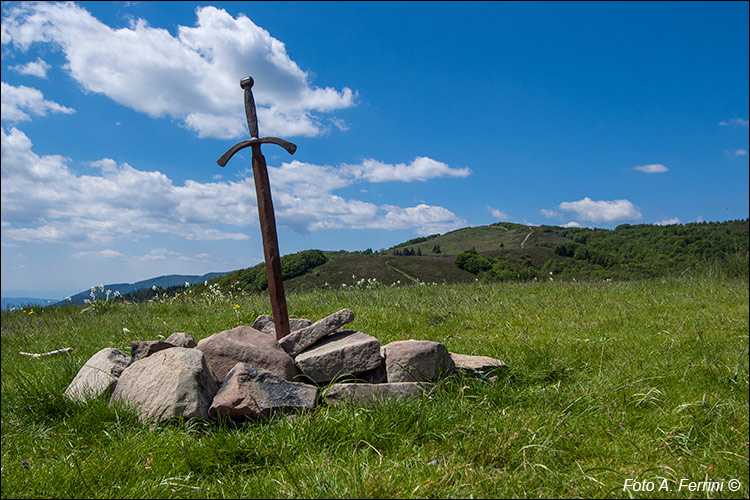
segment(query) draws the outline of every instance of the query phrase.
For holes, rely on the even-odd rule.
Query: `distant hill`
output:
[[[228,273],[214,272],[199,276],[195,275],[167,275],[149,279],[130,284],[131,283],[123,283],[103,285],[104,290],[111,290],[112,293],[119,292],[122,296],[143,290],[150,289],[155,286],[157,288],[166,288],[178,286],[183,286],[186,282],[193,285],[223,276]],[[73,304],[83,304],[86,299],[91,299],[91,289],[90,289],[74,295],[57,303],[56,305]],[[98,294],[96,298],[102,298]]]
[[[1,298],[1,308],[4,310],[14,308],[40,306],[46,306],[55,304],[57,300],[27,297],[15,297],[11,298]]]

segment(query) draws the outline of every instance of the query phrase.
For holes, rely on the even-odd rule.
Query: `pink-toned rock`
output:
[[[239,362],[247,363],[253,366],[267,370],[287,380],[293,380],[300,373],[293,359],[281,348],[274,337],[247,326],[240,326],[233,329],[220,332],[199,341],[196,349],[201,351],[205,354],[207,362],[219,384],[223,383],[224,379],[229,371]]]
[[[380,401],[391,399],[398,401],[422,395],[432,387],[432,384],[423,382],[399,382],[397,383],[345,383],[333,384],[325,394],[325,399],[328,404],[344,403],[368,405]]]
[[[154,340],[149,341],[131,341],[131,364],[139,360],[149,356],[156,352],[166,349],[175,347],[175,345],[166,341]]]
[[[477,371],[482,372],[486,372],[506,367],[508,366],[502,361],[498,359],[486,356],[460,354],[456,353],[450,352],[450,356],[458,370],[470,372]]]
[[[112,348],[105,348],[94,354],[78,372],[64,392],[65,396],[71,399],[81,401],[96,397],[104,393],[111,394],[119,377],[130,361],[130,357],[120,350]]]
[[[125,369],[120,376],[110,399],[110,404],[120,401],[133,406],[138,410],[140,420],[145,421],[161,421],[172,417],[197,418],[208,419],[208,410],[218,389],[202,352],[196,349],[173,347],[155,353],[132,364]]]
[[[316,383],[320,384],[328,382],[335,378],[365,373],[378,368],[381,362],[379,341],[374,337],[357,331],[345,330],[327,336],[297,356],[295,360],[301,371]]]
[[[253,418],[267,418],[272,411],[306,408],[311,409],[315,407],[317,392],[317,388],[307,384],[288,381],[266,370],[260,369],[245,363],[237,363],[227,375],[219,391],[214,398],[209,411],[210,417],[215,418],[219,415],[235,419],[248,417]]]
[[[259,315],[251,326],[253,328],[274,337],[275,339],[275,326],[273,316],[269,315]],[[313,322],[307,319],[293,318],[289,318],[290,332],[293,332],[311,325]]]
[[[192,348],[197,346],[197,343],[192,335],[184,332],[175,332],[164,341],[178,347]]]
[[[385,362],[388,382],[416,382],[429,381],[437,377],[451,373],[455,370],[455,365],[449,353],[443,344],[434,341],[418,340],[407,340],[405,341],[396,341],[383,346],[382,352],[385,358]]]
[[[331,333],[336,331],[344,325],[354,320],[354,314],[348,309],[342,309],[304,328],[292,332],[278,341],[279,345],[291,356],[295,358],[303,351]]]

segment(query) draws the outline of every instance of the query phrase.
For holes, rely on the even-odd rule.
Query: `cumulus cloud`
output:
[[[632,169],[646,173],[660,173],[667,172],[668,168],[662,164],[647,164],[645,165],[641,165],[633,167]]]
[[[17,87],[0,81],[0,113],[1,119],[15,122],[22,121],[27,121],[31,119],[30,114],[41,116],[46,116],[47,112],[70,114],[75,112],[75,110],[61,105],[52,101],[45,100],[42,92],[37,89],[21,85]]]
[[[610,223],[629,220],[633,221],[642,219],[641,212],[629,201],[625,199],[619,200],[608,201],[600,200],[599,202],[586,197],[584,199],[573,202],[563,202],[559,204],[558,209],[566,211],[572,211],[576,213],[578,220],[587,221],[594,223]]]
[[[372,182],[401,181],[407,182],[412,181],[423,181],[438,177],[466,177],[471,174],[469,168],[451,168],[446,164],[427,157],[418,157],[409,164],[388,164],[372,159],[366,159],[359,165],[350,165],[349,168],[356,177]]]
[[[12,66],[10,68],[20,73],[25,75],[36,76],[42,78],[46,78],[48,74],[46,74],[50,67],[50,65],[41,59],[39,57],[37,60],[24,64]]]
[[[334,117],[328,123],[322,114],[355,105],[357,94],[348,88],[317,87],[312,85],[310,76],[287,55],[285,44],[241,14],[235,18],[222,9],[209,6],[197,8],[195,26],[178,26],[176,37],[164,29],[152,27],[143,19],[133,20],[129,27],[114,29],[101,22],[84,9],[72,3],[18,3],[5,12],[2,28],[2,42],[25,52],[34,43],[50,44],[62,50],[67,62],[65,68],[87,91],[100,93],[123,105],[153,117],[172,116],[201,137],[234,138],[246,135],[244,111],[241,106],[240,78],[250,75],[260,75],[253,88],[261,130],[264,135],[313,136],[323,133],[332,126],[345,127],[341,120]]]
[[[661,226],[668,225],[679,224],[681,223],[680,219],[676,217],[671,217],[673,218],[669,218],[654,222],[654,225],[658,225]]]
[[[734,126],[747,127],[750,123],[750,121],[746,119],[738,118],[734,118],[729,120],[719,122],[718,126]]]
[[[493,207],[490,206],[486,206],[488,211],[493,217],[499,221],[507,220],[509,218],[507,214]]]
[[[560,213],[553,210],[545,209],[540,209],[540,214],[544,216],[549,218],[553,218],[561,216],[561,214]]]
[[[79,175],[68,167],[69,159],[55,155],[40,156],[33,152],[31,140],[15,127],[8,132],[2,128],[2,225],[4,237],[17,241],[34,242],[71,241],[107,245],[119,238],[140,236],[151,233],[173,234],[191,240],[248,239],[247,234],[230,229],[258,225],[258,219],[253,178],[247,178],[234,182],[199,182],[188,180],[181,186],[174,185],[170,178],[158,171],[143,171],[107,158],[88,163],[97,170],[95,175]],[[294,161],[277,167],[269,167],[277,224],[303,233],[323,229],[411,229],[419,233],[443,232],[461,227],[467,222],[443,207],[424,204],[408,207],[375,204],[339,196],[334,191],[357,182],[369,182],[368,177],[361,174],[364,165],[321,166]],[[444,172],[437,168],[431,175],[440,177]],[[153,260],[160,257],[156,254],[144,260]]]

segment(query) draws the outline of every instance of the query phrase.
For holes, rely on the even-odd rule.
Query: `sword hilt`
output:
[[[245,108],[247,123],[251,138],[259,138],[256,108],[253,95],[251,90],[254,83],[253,77],[248,76],[240,80],[240,85],[244,90]]]
[[[280,138],[272,137],[259,138],[257,116],[254,98],[251,90],[254,84],[253,78],[249,76],[240,80],[240,85],[244,92],[246,117],[251,139],[236,144],[229,149],[217,162],[223,168],[230,158],[238,151],[247,147],[254,146],[258,146],[264,143],[270,143],[278,145],[285,149],[290,154],[294,154],[296,150],[296,145]]]

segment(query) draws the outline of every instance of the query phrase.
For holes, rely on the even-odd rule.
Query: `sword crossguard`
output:
[[[254,81],[252,77],[248,76],[240,80],[240,87],[244,90],[246,118],[251,138],[250,140],[242,141],[234,145],[223,155],[216,161],[219,166],[224,167],[231,157],[238,151],[245,148],[255,146],[259,146],[264,143],[269,143],[278,145],[285,149],[288,153],[293,155],[296,151],[297,146],[291,142],[275,137],[269,137],[259,138],[256,108],[252,91]]]
[[[233,146],[217,160],[217,164],[222,167],[224,167],[231,157],[238,151],[245,148],[266,143],[277,144],[286,150],[289,154],[293,154],[296,152],[297,146],[292,143],[282,139],[274,137],[265,137],[263,138],[256,138],[239,142]]]

